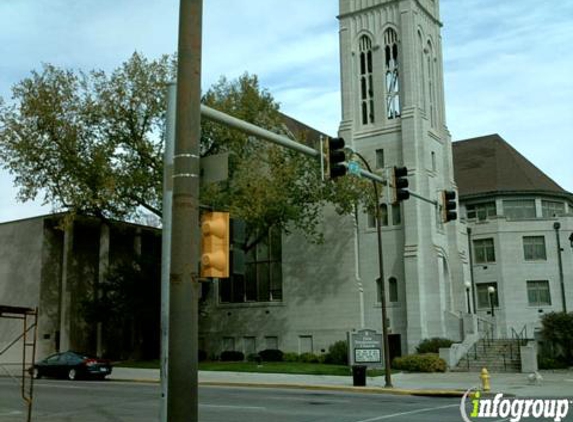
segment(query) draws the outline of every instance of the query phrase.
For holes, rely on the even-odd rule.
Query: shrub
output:
[[[434,353],[435,354],[439,353],[439,348],[447,348],[451,346],[454,342],[452,340],[444,338],[435,337],[430,339],[425,339],[417,346],[416,350],[418,354]]]
[[[244,361],[244,357],[245,358],[243,353],[239,351],[225,351],[221,353],[220,358],[221,361]]]
[[[568,365],[567,361],[563,358],[554,358],[548,357],[538,356],[538,365],[539,369],[545,370],[562,369],[567,369]]]
[[[198,350],[198,359],[201,363],[202,362],[207,360],[207,353],[203,350]]]
[[[286,362],[298,362],[299,360],[299,355],[296,353],[290,352],[288,352],[283,354],[283,361]]]
[[[336,342],[329,346],[328,352],[324,357],[324,361],[329,364],[348,365],[348,346],[347,341],[341,340]]]
[[[320,358],[316,355],[312,353],[303,353],[298,356],[298,361],[302,363],[320,363]]]
[[[262,360],[261,357],[258,353],[252,353],[247,356],[247,360],[248,362],[252,362],[261,363]]]
[[[412,372],[445,372],[447,366],[445,361],[435,354],[420,354],[418,355],[411,355],[395,358],[392,363],[392,368]]]
[[[259,353],[259,354],[262,360],[268,362],[282,362],[283,360],[284,353],[280,350],[276,349],[266,349],[260,352]]]
[[[552,346],[557,346],[557,356],[562,356],[564,361],[568,363],[573,363],[573,313],[557,312],[552,312],[544,315],[541,320],[542,324],[542,328],[541,333],[544,339],[549,342]]]

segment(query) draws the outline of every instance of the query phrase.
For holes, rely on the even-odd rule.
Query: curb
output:
[[[374,387],[341,386],[333,385],[319,385],[271,383],[226,382],[207,381],[203,382],[198,382],[200,386],[223,387],[254,388],[300,389],[347,392],[371,394],[406,395],[417,396],[448,397],[462,397],[466,391],[455,389],[404,389],[396,388]],[[127,379],[116,378],[108,380],[112,382],[122,382],[153,383],[158,384],[160,381],[156,379]]]

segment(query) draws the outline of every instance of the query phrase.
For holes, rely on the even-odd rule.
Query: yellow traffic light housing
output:
[[[201,227],[202,234],[201,241],[201,248],[202,252],[201,259],[201,277],[224,278],[229,277],[229,213],[223,212],[210,212],[203,215]]]

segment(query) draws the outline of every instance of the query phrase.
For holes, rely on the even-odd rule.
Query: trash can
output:
[[[353,385],[356,386],[366,386],[366,374],[367,366],[363,365],[353,365],[352,367],[353,381]]]

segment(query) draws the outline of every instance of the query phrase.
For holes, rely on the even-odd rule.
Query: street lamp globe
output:
[[[489,286],[487,290],[490,295],[493,295],[495,292],[495,287],[491,286]]]
[[[465,288],[468,290],[471,288],[471,282],[466,280],[464,283]]]

